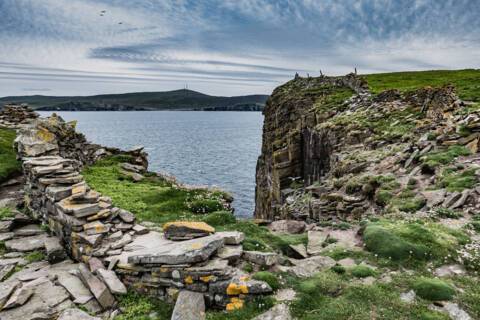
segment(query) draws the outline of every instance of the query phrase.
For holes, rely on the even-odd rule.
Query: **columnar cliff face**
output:
[[[344,77],[297,78],[277,88],[268,101],[265,110],[262,153],[258,160],[256,176],[256,218],[271,220],[279,218],[311,219],[315,221],[326,219],[354,219],[362,216],[399,210],[408,211],[433,208],[425,205],[433,193],[444,198],[458,198],[459,194],[452,191],[455,187],[445,187],[449,182],[452,162],[461,163],[461,175],[469,175],[473,160],[463,159],[458,156],[476,155],[480,136],[476,126],[479,119],[479,111],[469,107],[457,97],[454,87],[448,86],[436,88],[427,87],[408,91],[388,90],[373,96],[369,91],[367,83],[360,77],[351,74]],[[473,199],[466,189],[464,198]]]
[[[321,108],[325,105],[336,104],[357,93],[363,95],[367,92],[367,86],[363,79],[351,74],[344,77],[333,77],[303,78],[297,77],[293,80],[277,88],[267,102],[264,112],[265,117],[264,122],[262,152],[257,164],[256,179],[256,207],[255,214],[256,218],[270,219],[281,214],[280,208],[291,190],[291,185],[299,182],[307,184],[312,183],[329,170],[331,149],[335,142],[335,136],[327,130],[315,130],[315,126],[329,116],[328,112],[319,114],[317,108]]]

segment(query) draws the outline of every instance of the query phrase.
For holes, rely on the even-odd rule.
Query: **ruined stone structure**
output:
[[[139,292],[172,302],[176,300],[179,292],[187,291],[208,306],[232,309],[240,308],[248,297],[271,292],[271,288],[266,283],[250,279],[235,267],[243,253],[241,244],[244,237],[240,232],[216,232],[213,228],[203,223],[187,222],[173,222],[165,226],[164,233],[153,231],[137,223],[134,214],[113,206],[112,200],[89,188],[80,171],[83,166],[106,155],[121,154],[128,156],[131,162],[122,164],[122,169],[132,174],[132,179],[146,172],[147,168],[146,154],[139,148],[125,152],[88,144],[82,135],[75,132],[73,125],[56,116],[44,119],[32,117],[30,122],[21,124],[15,143],[19,157],[22,161],[25,180],[25,205],[32,218],[45,224],[55,237],[35,236],[21,240],[35,244],[35,248],[45,249],[51,263],[62,261],[68,255],[75,261],[85,263],[78,266],[78,276],[92,293],[102,309],[109,309],[115,306],[115,295],[127,293],[124,285]],[[21,245],[18,238],[7,241],[7,248],[16,248]],[[185,312],[186,308],[178,307],[177,312]],[[177,303],[185,303],[182,298]],[[13,228],[13,223],[6,228]]]

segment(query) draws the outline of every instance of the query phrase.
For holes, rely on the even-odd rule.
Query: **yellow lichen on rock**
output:
[[[244,307],[244,300],[234,297],[232,299],[231,297],[231,302],[226,305],[226,310],[228,311],[232,311],[236,310],[241,309]]]
[[[165,230],[169,228],[170,227],[183,227],[191,229],[201,230],[208,233],[214,233],[215,229],[211,226],[204,222],[192,221],[174,221],[172,222],[168,222],[164,224],[163,229]]]
[[[45,142],[51,142],[55,140],[55,135],[47,130],[48,129],[43,128],[39,127],[41,128],[38,128],[36,136],[41,140]]]
[[[201,276],[200,279],[202,281],[205,283],[207,283],[211,281],[213,277],[212,275],[208,275],[206,276]]]
[[[187,284],[192,284],[193,282],[193,280],[191,276],[187,276],[186,278],[185,276],[184,282]]]
[[[226,291],[227,295],[231,295],[248,294],[248,287],[244,284],[242,284],[230,283],[227,288]]]

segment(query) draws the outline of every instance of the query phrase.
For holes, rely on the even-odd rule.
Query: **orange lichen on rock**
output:
[[[231,302],[226,305],[226,310],[228,311],[232,311],[240,309],[242,309],[244,305],[244,300],[234,297],[232,299],[231,297]]]
[[[248,289],[247,285],[243,284],[230,283],[227,288],[226,291],[227,295],[231,295],[248,294]]]

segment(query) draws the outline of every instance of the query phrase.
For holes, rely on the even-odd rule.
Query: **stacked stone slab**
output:
[[[11,128],[16,128],[20,124],[25,124],[39,117],[39,115],[26,105],[5,105],[0,114],[0,126]]]
[[[152,231],[148,234],[138,237],[130,244],[126,246],[124,251],[120,256],[110,258],[110,264],[115,263],[117,273],[127,285],[142,293],[163,298],[168,301],[174,300],[180,291],[198,292],[203,294],[207,305],[226,308],[230,310],[242,307],[245,300],[260,294],[270,293],[272,289],[266,283],[254,280],[235,267],[243,253],[241,244],[244,238],[243,232],[214,232],[210,226],[195,222],[172,222],[165,230],[165,234]],[[168,230],[173,223],[180,226],[182,237],[175,236],[171,237]],[[189,240],[184,231],[188,227],[194,237]],[[174,241],[166,238],[177,239],[188,239]]]

